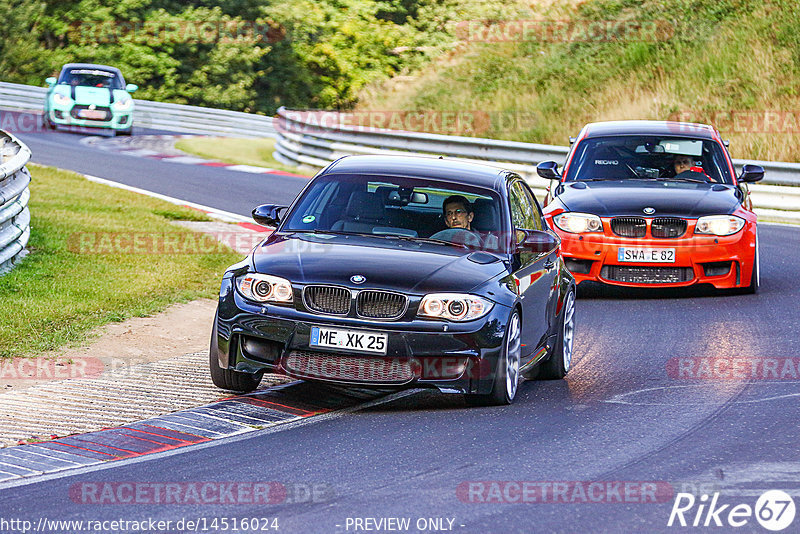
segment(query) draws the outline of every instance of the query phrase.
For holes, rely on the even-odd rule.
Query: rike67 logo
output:
[[[667,525],[667,526],[696,527],[724,526],[738,528],[749,524],[753,516],[762,527],[771,531],[782,531],[793,523],[796,511],[794,500],[790,495],[783,491],[777,490],[770,490],[762,494],[756,502],[754,507],[744,503],[734,505],[728,504],[718,505],[719,493],[714,493],[709,502],[709,496],[704,494],[698,499],[691,493],[677,493]]]

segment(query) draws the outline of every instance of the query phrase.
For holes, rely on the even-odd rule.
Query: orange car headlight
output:
[[[745,224],[745,220],[739,217],[731,215],[712,215],[698,218],[694,234],[708,235],[725,236],[734,234],[741,230]]]
[[[586,213],[572,212],[564,212],[554,217],[553,219],[557,227],[565,232],[574,233],[603,232],[602,222],[600,218],[596,215]]]

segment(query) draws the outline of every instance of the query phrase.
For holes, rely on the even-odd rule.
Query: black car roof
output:
[[[70,64],[65,64],[61,70],[82,69],[105,70],[116,74],[121,75],[121,71],[115,67],[99,64],[77,63],[68,63]]]
[[[435,157],[395,155],[365,155],[361,156],[347,156],[339,159],[326,169],[325,174],[335,173],[350,174],[375,174],[391,176],[408,176],[435,179],[464,185],[482,187],[496,190],[507,172],[501,168],[488,165],[443,159]]]
[[[591,123],[586,126],[586,138],[626,135],[648,135],[688,137],[703,139],[716,139],[715,130],[710,126],[702,124],[665,121],[631,120],[627,121],[615,121]]]

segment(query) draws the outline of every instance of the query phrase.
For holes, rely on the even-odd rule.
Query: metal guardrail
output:
[[[30,236],[30,213],[28,206],[30,195],[29,185],[31,180],[30,174],[25,166],[31,157],[31,152],[26,146],[12,135],[0,131],[0,274],[10,270],[26,253],[25,249]]]
[[[482,138],[452,136],[344,125],[335,116],[335,112],[326,120],[323,112],[292,111],[280,107],[275,125],[278,135],[275,157],[285,163],[320,168],[344,155],[369,154],[414,154],[444,156],[453,159],[491,164],[518,172],[528,181],[537,195],[544,196],[548,181],[540,178],[536,172],[536,163],[552,159],[562,165],[569,151],[569,147],[516,142]],[[737,167],[749,162],[761,165],[765,168],[765,180],[749,187],[756,210],[759,214],[773,219],[796,222],[800,221],[800,187],[783,187],[788,186],[800,186],[800,163],[790,163],[744,160],[733,160]]]
[[[247,137],[272,137],[276,135],[273,118],[261,115],[187,105],[165,103],[135,99],[134,120],[134,128],[141,127],[207,135],[217,135]],[[0,108],[36,113],[41,113],[48,88],[0,82]]]
[[[389,154],[401,152],[446,156],[457,159],[478,160],[488,163],[501,162],[503,167],[524,174],[528,179],[539,180],[535,167],[541,161],[553,160],[562,165],[570,147],[506,141],[485,138],[465,137],[352,126],[339,125],[337,120],[323,120],[320,114],[315,114],[316,120],[308,121],[306,112],[279,108],[276,128],[280,137],[275,149],[283,159],[298,164],[322,167],[341,156],[351,154]],[[748,162],[763,166],[765,170],[763,184],[800,186],[800,163],[758,161],[734,159],[734,164],[738,167]]]
[[[195,134],[249,137],[277,137],[275,157],[287,164],[321,168],[343,155],[356,154],[417,154],[440,155],[455,159],[493,164],[518,172],[529,181],[537,194],[543,194],[547,182],[536,175],[535,166],[539,161],[552,160],[563,163],[569,147],[383,129],[325,125],[323,121],[309,122],[307,112],[279,109],[277,118],[203,107],[135,100],[136,108],[135,125]],[[800,186],[800,163],[734,160],[734,164],[755,163],[765,167],[765,180],[749,188],[758,212],[771,218],[800,221],[800,187],[780,187],[785,186]],[[47,88],[0,82],[0,108],[41,113]],[[314,116],[327,113],[333,116],[335,112],[314,112]]]

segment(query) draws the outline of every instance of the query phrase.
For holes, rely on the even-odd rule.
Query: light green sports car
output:
[[[53,77],[47,78],[48,90],[45,102],[43,122],[46,128],[56,129],[60,126],[73,126],[103,128],[122,135],[132,134],[134,103],[130,93],[138,89],[137,85],[126,83],[119,69],[105,65],[73,63],[64,65],[58,78]]]

